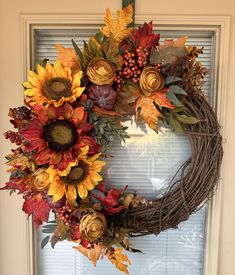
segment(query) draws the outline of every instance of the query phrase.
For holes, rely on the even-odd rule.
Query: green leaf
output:
[[[175,118],[174,119],[172,115],[170,118],[170,123],[174,130],[179,133],[184,133],[184,131],[179,121],[178,122]]]
[[[182,80],[181,78],[173,76],[169,76],[164,79],[165,84],[169,84]]]
[[[44,238],[43,239],[41,242],[41,249],[42,249],[46,246],[50,239],[50,236],[49,235]]]
[[[44,233],[49,234],[54,232],[55,228],[54,227],[52,228],[43,228],[42,231]]]
[[[122,68],[123,60],[122,56],[119,53],[119,44],[115,39],[112,33],[111,34],[109,38],[109,39],[102,44],[102,48],[105,54],[106,58],[116,66],[117,70],[119,70]]]
[[[200,119],[197,118],[192,116],[181,115],[177,114],[176,116],[177,120],[185,124],[189,124],[192,125],[197,123],[200,122]]]
[[[187,93],[180,87],[176,85],[171,85],[169,88],[169,92],[173,92],[175,94],[187,95]]]
[[[177,107],[181,107],[184,106],[179,100],[173,92],[169,91],[166,95],[166,97],[170,100],[173,105]]]
[[[80,60],[80,65],[81,63],[82,70],[84,70],[83,63],[83,55],[81,51],[74,40],[73,38],[72,40],[72,44],[74,48],[74,49],[76,52]]]
[[[188,109],[184,106],[180,107],[176,107],[173,109],[171,109],[171,112],[176,113],[180,113],[185,111]]]

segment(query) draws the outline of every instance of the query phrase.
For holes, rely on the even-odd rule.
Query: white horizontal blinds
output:
[[[140,130],[134,123],[128,123],[130,138],[126,143],[121,145],[117,140],[113,143],[111,151],[112,158],[106,160],[107,164],[103,173],[107,185],[121,187],[127,184],[131,190],[136,190],[140,194],[150,198],[161,196],[166,189],[172,177],[185,160],[190,157],[191,151],[189,143],[186,137],[174,133],[169,129],[162,127],[157,135],[150,129]],[[131,240],[135,247],[142,250],[145,254],[129,254],[133,265],[129,268],[130,274],[153,275],[203,275],[205,222],[206,210],[204,208],[190,217],[188,221],[180,225],[180,230],[171,230],[161,233],[158,237],[152,236],[138,238]],[[43,236],[39,232],[38,239],[38,258],[39,275],[72,275],[92,274],[101,275],[119,274],[107,260],[100,261],[94,270],[92,264],[83,256],[70,249],[75,244],[67,242],[58,244],[54,251],[48,246],[40,251],[40,240]],[[87,39],[97,31],[94,29],[76,29],[69,30],[65,29],[57,30],[36,30],[35,59],[36,64],[46,57],[53,62],[56,56],[56,50],[53,44],[61,44],[66,47],[71,47],[71,38],[75,39],[78,45],[82,47],[82,41]],[[189,38],[187,44],[204,48],[204,55],[198,59],[212,72],[213,48],[213,37],[211,32],[192,32],[188,34]],[[178,37],[184,34],[183,32],[171,32],[163,31],[161,35],[161,39]],[[204,89],[207,95],[212,98],[210,79],[208,76]]]

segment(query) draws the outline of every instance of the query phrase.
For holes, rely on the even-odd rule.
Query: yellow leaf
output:
[[[115,264],[115,267],[124,273],[128,274],[128,264],[131,264],[130,260],[129,260],[127,255],[122,254],[123,249],[121,248],[116,248],[114,252],[112,254],[110,251],[106,253],[107,258],[114,264]]]
[[[95,267],[98,260],[99,260],[102,254],[103,248],[101,245],[94,244],[94,248],[89,249],[82,247],[84,246],[81,246],[73,247],[80,252],[85,256],[91,261],[92,261],[92,262]]]
[[[63,66],[71,68],[73,71],[74,72],[79,71],[80,69],[80,62],[78,57],[74,49],[72,48],[65,48],[59,44],[55,45],[58,51],[58,60]]]
[[[144,96],[140,96],[137,100],[135,104],[135,120],[137,121],[139,115],[146,124],[152,129],[156,131],[157,131],[157,129],[158,117],[162,117],[161,113],[158,111],[153,102],[155,100],[150,97]]]
[[[106,13],[104,18],[106,26],[102,27],[101,31],[105,36],[109,37],[111,33],[112,33],[114,37],[117,42],[121,42],[124,38],[132,32],[132,29],[127,27],[132,21],[133,12],[133,8],[131,4],[130,3],[127,7],[120,11],[117,11],[117,18],[113,20],[112,15],[110,9],[106,9]]]

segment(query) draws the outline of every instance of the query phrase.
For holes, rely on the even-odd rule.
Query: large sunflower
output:
[[[46,170],[50,175],[50,179],[51,183],[48,191],[48,195],[53,196],[53,202],[60,200],[65,194],[67,198],[71,205],[76,205],[76,200],[78,196],[84,200],[87,196],[89,191],[93,189],[97,185],[98,185],[102,178],[99,174],[102,168],[105,164],[105,161],[97,160],[101,154],[96,154],[91,157],[86,157],[89,150],[89,146],[86,146],[81,149],[81,152],[78,156],[75,162],[69,164],[65,170],[61,171],[57,169],[53,166],[51,166]]]
[[[62,105],[65,102],[73,103],[82,94],[86,87],[80,87],[81,83],[82,71],[80,71],[74,74],[70,71],[72,70],[68,67],[64,67],[58,62],[60,61],[55,61],[54,65],[51,65],[48,61],[45,68],[39,64],[37,67],[37,73],[30,71],[28,75],[28,81],[23,84],[24,87],[27,88],[24,92],[26,96],[26,101],[32,105],[37,104],[44,105],[53,104],[57,107]]]
[[[93,129],[92,125],[86,122],[87,118],[87,113],[84,112],[84,107],[79,107],[73,110],[72,106],[67,103],[64,105],[56,108],[52,105],[46,108],[34,105],[34,110],[37,116],[26,129],[21,130],[21,133],[26,140],[26,146],[25,150],[29,152],[34,152],[35,162],[39,165],[50,164],[61,170],[65,170],[70,162],[74,162],[79,154],[82,147],[89,145],[89,154],[94,154],[99,152],[100,147],[93,138],[86,134]]]

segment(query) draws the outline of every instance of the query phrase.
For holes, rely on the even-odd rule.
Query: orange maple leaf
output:
[[[135,107],[135,120],[137,121],[139,114],[141,118],[151,129],[152,129],[156,131],[158,130],[157,126],[159,117],[162,117],[162,115],[158,110],[155,105],[156,104],[160,106],[170,108],[168,109],[173,109],[174,107],[167,98],[166,96],[167,92],[167,88],[163,90],[154,92],[151,96],[141,96],[136,100]]]
[[[112,33],[116,41],[120,42],[128,35],[132,32],[132,29],[127,27],[132,21],[133,12],[133,8],[131,4],[130,3],[127,7],[122,10],[117,11],[117,18],[115,19],[112,18],[112,14],[110,10],[111,9],[106,9],[105,18],[104,17],[105,22],[105,26],[101,28],[101,32],[106,36],[109,37],[111,33]]]
[[[171,46],[172,47],[180,47],[178,48],[184,47],[186,42],[188,38],[188,36],[183,36],[176,39],[177,40],[169,39],[164,40],[163,46],[162,44],[161,46],[160,44],[159,49],[163,49],[162,48]]]
[[[78,57],[74,49],[72,48],[65,48],[59,44],[55,45],[56,49],[57,47],[58,53],[58,60],[63,66],[71,68],[72,71],[75,72],[79,71],[80,69],[80,62]]]
[[[131,264],[130,260],[129,260],[127,255],[122,254],[123,249],[121,248],[116,248],[114,252],[113,253],[109,252],[106,253],[107,258],[114,264],[115,264],[115,267],[121,271],[127,274],[129,274],[128,269],[128,264]]]
[[[93,265],[96,266],[97,262],[100,258],[103,252],[103,246],[99,244],[94,244],[94,247],[90,249],[88,249],[80,245],[81,246],[73,247],[80,252],[85,256],[91,261],[92,261]]]

